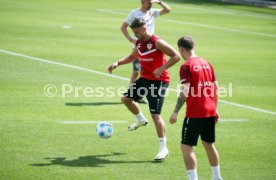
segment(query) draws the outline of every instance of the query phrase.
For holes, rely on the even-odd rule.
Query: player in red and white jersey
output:
[[[176,51],[169,45],[164,41],[160,39],[156,36],[151,34],[147,31],[146,22],[141,19],[135,19],[130,25],[135,35],[138,39],[136,43],[136,49],[131,54],[126,57],[119,60],[108,67],[108,71],[111,73],[118,66],[132,62],[136,58],[138,58],[142,66],[141,77],[137,80],[130,86],[128,90],[121,99],[130,112],[136,116],[136,122],[129,126],[129,131],[135,130],[141,126],[145,126],[148,122],[147,118],[142,113],[137,102],[146,95],[151,115],[154,122],[159,140],[160,148],[158,153],[154,159],[157,160],[162,160],[167,156],[169,152],[166,143],[166,127],[164,122],[160,114],[162,109],[165,94],[169,84],[170,80],[169,74],[167,70],[169,68],[180,60],[180,57]],[[166,59],[166,55],[171,58],[167,61]]]
[[[160,75],[156,76],[153,72],[157,69],[161,67],[163,65],[167,63],[166,56],[163,52],[158,49],[157,48],[155,44],[158,40],[160,40],[156,35],[152,35],[147,41],[137,40],[136,45],[138,53],[138,59],[141,65],[144,69],[141,70],[141,77],[146,79],[149,80],[158,80],[163,82],[167,84],[169,84],[170,80],[169,74],[167,69],[164,69]]]
[[[146,21],[147,31],[152,34],[154,34],[155,28],[155,19],[160,16],[168,13],[172,10],[171,9],[164,1],[158,0],[140,0],[141,5],[140,8],[132,10],[122,24],[121,29],[122,32],[125,37],[133,46],[132,49],[136,43],[137,38],[130,35],[128,31],[128,28],[135,19],[142,19]],[[132,74],[130,78],[130,83],[132,83],[137,80],[140,74],[141,70],[141,65],[138,59],[136,59],[132,62],[133,68]],[[159,4],[161,8],[159,9],[152,8],[153,4]],[[146,100],[142,99],[138,102],[146,104]]]
[[[214,144],[215,140],[215,124],[219,119],[219,115],[217,110],[218,94],[217,95],[218,85],[212,65],[205,60],[197,56],[196,55],[194,49],[194,42],[192,38],[188,36],[179,39],[178,44],[179,50],[181,55],[185,60],[180,69],[181,91],[174,111],[170,118],[170,123],[172,124],[176,122],[179,111],[186,101],[186,114],[182,129],[182,137],[181,146],[183,157],[190,180],[198,180],[197,175],[196,158],[193,150],[193,146],[196,146],[200,135],[201,139],[208,156],[209,162],[212,167],[212,180],[221,180],[219,164],[219,156]]]

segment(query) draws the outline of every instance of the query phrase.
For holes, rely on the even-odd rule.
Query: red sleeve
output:
[[[181,84],[188,83],[190,83],[191,76],[190,71],[190,66],[187,64],[185,64],[181,66],[179,76],[180,74],[180,78]]]

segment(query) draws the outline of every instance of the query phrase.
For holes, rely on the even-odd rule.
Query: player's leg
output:
[[[217,150],[214,144],[215,143],[210,143],[203,141],[202,140],[203,144],[203,145],[206,151],[209,161],[210,164],[212,168],[212,180],[222,180],[222,178],[220,172],[219,159],[219,155]]]
[[[165,137],[166,136],[165,132],[166,134],[166,127],[163,119],[161,115],[159,114],[151,114],[151,116],[154,122],[156,129],[158,137],[161,138]]]
[[[122,103],[126,106],[131,113],[135,115],[137,121],[128,127],[129,131],[131,131],[135,130],[141,126],[145,126],[148,122],[148,121],[141,111],[137,102],[139,99],[143,98],[144,93],[145,93],[142,88],[142,90],[139,89],[144,86],[142,85],[144,84],[143,81],[145,81],[141,78],[138,79],[138,80],[131,84],[128,90],[121,99]]]
[[[148,124],[148,120],[147,119],[143,114],[139,107],[138,103],[133,100],[133,99],[125,97],[122,97],[121,99],[122,101],[132,114],[135,115],[136,119],[136,122],[130,125],[128,128],[129,131],[133,131],[139,128],[140,126],[144,126]]]
[[[158,137],[160,146],[158,154],[156,155],[154,159],[157,160],[162,160],[168,156],[169,152],[167,146],[166,131],[166,127],[162,117],[160,114],[151,114],[152,118],[154,122]]]
[[[147,98],[149,103],[149,107],[151,114],[151,116],[154,122],[160,145],[159,151],[155,158],[155,160],[161,160],[165,158],[169,153],[167,146],[166,139],[166,127],[163,119],[161,115],[162,108],[164,101],[165,96],[168,85],[160,81],[148,81],[146,86],[148,87],[148,91]]]
[[[189,145],[181,144],[181,148],[183,156],[184,163],[186,168],[189,179],[190,180],[198,180],[197,171],[197,163],[195,154],[193,150],[193,147]]]
[[[214,144],[215,143],[210,143],[203,141],[202,142],[204,147],[206,151],[209,161],[209,162],[212,167],[220,165],[219,164],[219,155],[217,150]]]
[[[121,101],[128,109],[131,113],[135,115],[140,113],[140,109],[138,104],[131,98],[125,97],[121,97]]]
[[[193,146],[196,146],[201,131],[204,126],[204,123],[198,118],[185,118],[182,129],[182,135],[181,148],[183,156],[184,163],[187,171],[188,176],[190,180],[197,180],[197,165],[196,158],[195,154],[193,150]]]
[[[221,180],[222,178],[220,174],[219,157],[219,155],[214,143],[215,143],[215,117],[209,117],[211,118],[206,118],[206,123],[201,133],[201,137],[203,145],[206,151],[209,161],[210,164],[212,168],[212,180]]]

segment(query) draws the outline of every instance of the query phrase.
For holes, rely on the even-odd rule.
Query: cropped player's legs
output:
[[[193,147],[189,145],[181,144],[181,148],[183,156],[183,159],[187,170],[192,170],[197,168],[197,165],[196,158],[195,154],[193,150]]]
[[[160,81],[150,81],[152,82],[147,82],[149,83],[148,87],[152,87],[153,84],[155,88],[153,90],[149,89],[149,94],[148,92],[147,98],[149,103],[149,107],[151,114],[151,116],[154,122],[157,134],[159,139],[160,147],[159,151],[155,158],[155,160],[161,160],[165,158],[169,153],[166,143],[166,128],[165,124],[161,115],[160,116],[164,100],[164,97],[166,93],[166,89],[168,88],[168,84],[166,84]]]
[[[128,109],[131,113],[135,115],[140,113],[140,109],[138,103],[136,103],[133,99],[126,97],[121,97],[121,101]]]
[[[137,102],[137,101],[143,97],[145,92],[142,90],[141,89],[144,85],[144,79],[140,78],[139,79],[130,85],[128,90],[121,99],[121,100],[132,114],[134,114],[136,118],[136,122],[129,126],[127,130],[131,131],[135,130],[141,126],[143,126],[147,125],[148,121],[145,117],[141,111]]]
[[[204,147],[206,151],[209,161],[210,164],[212,168],[212,180],[222,180],[222,178],[220,172],[219,159],[219,155],[217,150],[214,144],[215,143],[210,143],[203,141],[202,142]]]
[[[201,136],[202,142],[208,157],[210,165],[211,165],[212,169],[212,179],[215,180],[221,180],[219,161],[219,155],[214,143],[215,143],[215,117],[209,117],[205,119],[206,122],[201,132]]]
[[[219,155],[217,150],[214,144],[215,143],[210,143],[203,141],[202,142],[204,147],[206,151],[209,161],[210,165],[213,166],[218,166],[219,164]]]
[[[209,161],[210,165],[213,166],[218,166],[219,162],[219,156],[214,144],[215,142],[215,117],[208,117],[207,119],[206,117],[206,122],[204,127],[203,128],[201,132],[201,136],[202,142],[207,154]]]
[[[160,116],[162,115],[156,114],[151,114],[151,116],[154,122],[156,128],[157,134],[159,138],[162,138],[166,136],[165,134],[166,130],[166,127],[162,117]]]
[[[184,163],[187,170],[188,175],[189,179],[190,180],[198,180],[197,173],[197,163],[195,154],[193,150],[193,147],[189,145],[183,144],[181,144],[181,148],[183,156]]]
[[[167,146],[166,139],[166,127],[164,122],[163,119],[160,114],[151,114],[152,118],[154,122],[158,137],[160,145],[160,148],[158,153],[155,158],[155,160],[161,160],[165,158],[169,153]]]
[[[205,123],[206,122],[201,119],[197,118],[188,118],[186,117],[183,124],[182,131],[182,135],[181,148],[183,156],[184,163],[187,170],[187,175],[188,173],[189,180],[196,180],[198,179],[197,174],[197,163],[195,154],[193,150],[193,146],[196,146],[200,133],[203,128]]]
[[[122,102],[128,109],[133,115],[135,115],[137,121],[128,127],[128,130],[131,131],[135,130],[141,126],[143,126],[147,125],[148,121],[141,111],[137,102],[136,102],[131,98],[125,97],[121,97],[121,100]]]

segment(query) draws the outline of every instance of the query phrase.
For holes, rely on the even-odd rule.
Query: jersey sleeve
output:
[[[180,77],[181,84],[190,83],[191,77],[190,70],[190,66],[187,64],[185,64],[181,66],[180,71],[179,73]]]
[[[160,14],[161,10],[159,9],[153,9],[152,13],[153,11],[153,15],[156,19],[156,17],[160,16]]]
[[[125,22],[129,25],[132,23],[135,18],[134,13],[135,13],[133,10],[132,13],[131,11],[125,20]]]

